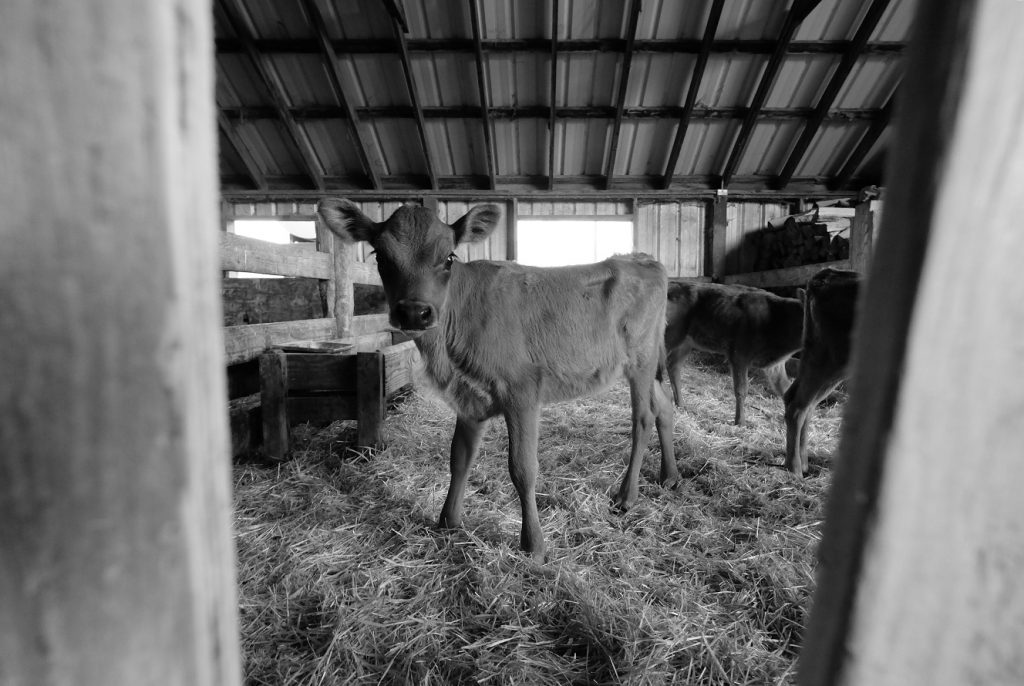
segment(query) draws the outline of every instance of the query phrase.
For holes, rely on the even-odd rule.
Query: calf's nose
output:
[[[422,330],[434,326],[436,322],[436,310],[431,304],[419,301],[410,301],[404,300],[398,302],[392,312],[393,323],[401,329],[408,330]]]

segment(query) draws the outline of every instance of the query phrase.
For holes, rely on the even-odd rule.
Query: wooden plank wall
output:
[[[671,277],[697,277],[703,275],[704,267],[706,208],[705,203],[690,202],[656,202],[639,204],[636,214],[636,233],[635,250],[651,254],[664,264]]]
[[[220,303],[212,11],[207,0],[81,2],[16,0],[3,3],[0,24],[0,205],[3,209],[0,257],[0,330],[5,338],[0,373],[0,684],[154,685],[230,686],[241,683],[233,543],[228,426]]]

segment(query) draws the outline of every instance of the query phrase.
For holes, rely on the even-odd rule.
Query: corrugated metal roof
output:
[[[222,183],[226,193],[269,195],[333,189],[360,191],[554,189],[698,193],[721,187],[799,195],[845,191],[880,182],[890,104],[902,76],[901,64],[916,0],[821,0],[796,26],[774,73],[767,73],[791,9],[804,3],[725,0],[688,120],[682,119],[714,1],[659,0],[216,0],[217,102],[221,110]],[[819,123],[813,115],[848,52],[855,60]],[[852,42],[878,1],[885,4],[863,49]],[[481,95],[471,7],[478,8],[485,92]],[[631,59],[625,53],[634,2],[640,3]],[[555,89],[552,104],[552,31],[557,7]],[[766,77],[771,81],[759,110],[749,111]],[[399,8],[408,31],[399,28],[387,4]],[[816,130],[805,146],[797,145],[809,125]],[[318,32],[336,55],[333,65]],[[619,98],[624,108],[614,136]],[[553,105],[556,126],[549,128]]]

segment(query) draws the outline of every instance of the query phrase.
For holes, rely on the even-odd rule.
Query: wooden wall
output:
[[[653,255],[664,264],[670,276],[679,277],[696,277],[704,275],[704,267],[706,208],[705,203],[689,202],[665,202],[639,203],[636,213],[636,231],[635,250]]]

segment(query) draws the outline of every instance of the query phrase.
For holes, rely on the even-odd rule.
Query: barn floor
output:
[[[519,503],[507,474],[506,437],[502,422],[493,422],[467,488],[465,531],[443,532],[433,528],[448,486],[448,448],[455,417],[438,400],[415,392],[393,407],[387,423],[388,449],[370,454],[351,451],[353,428],[340,422],[321,431],[297,429],[295,458],[281,465],[238,464],[234,469],[242,638],[247,684],[572,683],[786,684],[795,681],[795,662],[812,593],[816,551],[843,402],[825,402],[815,415],[810,438],[812,474],[799,482],[781,468],[784,445],[781,404],[753,374],[746,427],[733,427],[731,381],[724,367],[703,363],[684,368],[685,408],[676,415],[675,442],[683,483],[672,492],[657,486],[657,439],[652,437],[637,507],[625,514],[610,510],[609,494],[617,487],[629,449],[628,390],[623,382],[603,395],[546,408],[542,418],[538,502],[551,560],[539,566],[518,552]]]

